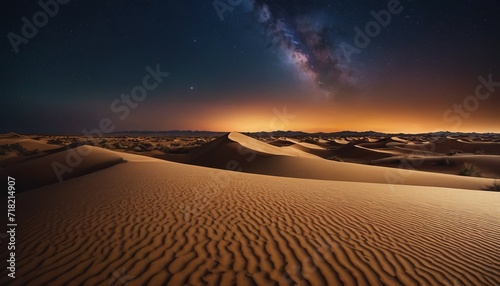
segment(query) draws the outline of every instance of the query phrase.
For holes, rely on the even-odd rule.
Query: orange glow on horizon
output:
[[[250,132],[287,130],[308,132],[371,131],[390,133],[422,133],[442,131],[461,132],[500,132],[500,117],[496,117],[496,121],[488,114],[484,112],[475,112],[469,119],[464,118],[458,128],[443,119],[443,114],[449,104],[429,105],[425,102],[419,106],[415,105],[403,107],[396,105],[384,105],[380,102],[345,99],[337,100],[317,100],[310,98],[291,96],[287,98],[277,98],[269,95],[269,100],[265,102],[243,101],[219,102],[215,103],[205,102],[188,103],[184,102],[170,102],[164,105],[159,104],[151,108],[141,119],[134,122],[127,129],[141,130],[141,126],[150,126],[150,130],[201,130],[227,132],[231,131]],[[159,122],[158,118],[167,118]],[[243,96],[237,98],[249,98]]]

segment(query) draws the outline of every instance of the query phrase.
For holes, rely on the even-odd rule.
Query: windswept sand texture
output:
[[[128,162],[56,185],[49,186],[18,195],[18,205],[24,209],[19,216],[19,262],[16,285],[62,285],[79,284],[88,285],[109,284],[115,272],[129,279],[129,285],[205,285],[253,285],[293,284],[332,285],[346,284],[353,285],[494,285],[500,280],[500,250],[498,246],[500,209],[499,193],[447,189],[398,186],[392,192],[385,185],[291,179],[229,172],[223,184],[217,182],[214,170],[148,159],[144,162]]]
[[[414,171],[404,180],[404,184],[414,183],[420,186],[397,185],[373,182],[382,173],[403,171],[398,169],[331,161],[315,156],[305,156],[301,153],[287,153],[287,149],[276,149],[240,134],[232,133],[219,139],[191,156],[206,160],[228,160],[233,155],[256,156],[242,168],[258,168],[264,175],[250,174],[170,162],[148,157],[83,146],[74,148],[92,148],[92,154],[84,158],[74,178],[17,194],[17,268],[15,281],[7,277],[7,269],[3,267],[0,273],[0,285],[317,285],[500,285],[500,192],[478,191],[479,183],[493,181],[485,178],[473,178]],[[23,167],[39,170],[53,159],[58,160],[65,157],[68,150],[63,150],[22,161]],[[268,176],[274,172],[289,172],[275,175],[326,174],[333,173],[351,181],[343,183],[334,178],[319,180]],[[7,240],[0,241],[0,256],[7,257]],[[457,187],[447,188],[420,185],[439,183]],[[122,162],[102,168],[94,168],[102,162]]]

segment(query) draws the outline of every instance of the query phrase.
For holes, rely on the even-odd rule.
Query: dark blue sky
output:
[[[401,13],[391,16],[391,22],[347,61],[342,49],[347,44],[354,46],[355,27],[364,28],[374,18],[369,12],[387,9],[388,1],[246,1],[223,13],[223,22],[212,1],[70,1],[66,5],[58,4],[60,10],[26,43],[18,44],[18,54],[10,43],[9,32],[22,36],[23,16],[32,21],[36,13],[43,10],[36,1],[9,1],[2,4],[3,37],[0,42],[2,66],[0,132],[43,133],[79,132],[98,127],[102,118],[111,118],[119,130],[141,129],[146,130],[193,129],[256,131],[268,129],[273,109],[288,106],[299,116],[287,128],[307,131],[349,129],[411,132],[441,130],[500,131],[498,111],[500,91],[494,92],[467,116],[454,111],[443,117],[447,110],[474,93],[479,76],[487,77],[491,74],[494,80],[500,81],[500,20],[500,4],[496,1],[424,1],[400,0]],[[170,74],[157,88],[148,92],[147,98],[123,120],[110,107],[111,103],[141,83],[147,72],[144,67],[157,65]],[[391,131],[391,122],[397,122]]]

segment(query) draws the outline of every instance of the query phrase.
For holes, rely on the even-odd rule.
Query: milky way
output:
[[[254,11],[257,21],[261,23],[271,38],[271,42],[269,45],[277,46],[284,55],[287,62],[292,64],[299,73],[302,79],[328,96],[339,94],[344,90],[353,88],[355,79],[351,70],[346,64],[342,62],[331,28],[325,22],[323,18],[319,16],[309,9],[307,12],[299,9],[287,9],[273,1],[253,0]]]

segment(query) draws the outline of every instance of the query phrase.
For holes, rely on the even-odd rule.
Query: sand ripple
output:
[[[125,163],[62,183],[18,194],[18,276],[12,285],[145,285],[444,285],[497,285],[500,280],[500,193],[419,187],[397,186],[395,190],[383,185],[294,179],[225,172],[167,162],[126,162]],[[227,184],[212,184],[218,172],[224,172]],[[0,283],[13,282],[5,279],[6,271],[2,269]],[[6,246],[4,240],[0,246],[4,258]]]

